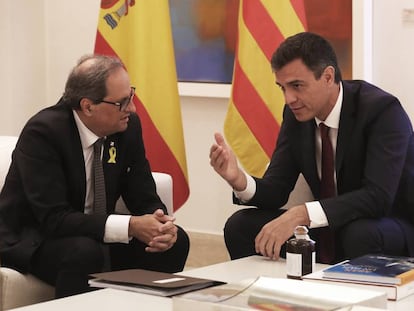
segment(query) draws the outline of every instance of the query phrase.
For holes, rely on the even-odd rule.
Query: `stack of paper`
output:
[[[404,285],[393,285],[354,281],[344,280],[331,279],[323,277],[323,271],[318,271],[304,276],[301,278],[305,281],[320,283],[327,283],[357,288],[370,290],[382,292],[387,294],[387,300],[397,301],[414,293],[414,282],[411,282]]]
[[[398,300],[414,293],[414,257],[400,257],[385,255],[376,255],[366,255],[339,263],[323,270],[319,271],[303,276],[303,280],[308,281],[327,283],[338,284],[364,289],[374,290],[386,293],[389,300]]]
[[[255,280],[247,280],[238,284],[228,284],[173,297],[173,311],[192,310],[202,311],[217,310],[249,310],[253,309],[266,310],[283,310],[287,309],[302,310],[349,310],[350,306],[358,305],[368,307],[385,309],[387,305],[386,295],[379,292],[329,284],[320,284],[305,282],[298,280],[276,278],[260,277]]]

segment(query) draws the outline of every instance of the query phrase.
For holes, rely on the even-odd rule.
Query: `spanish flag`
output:
[[[285,38],[299,32],[305,31],[306,27],[305,12],[303,0],[240,0],[238,24],[238,41],[236,49],[232,91],[224,126],[224,131],[226,139],[238,158],[241,164],[248,173],[258,177],[262,176],[274,150],[280,127],[284,102],[283,95],[275,84],[275,78],[271,69],[270,60],[273,53]]]
[[[136,95],[134,99],[138,114],[142,122],[144,140],[147,154],[152,170],[170,174],[173,179],[173,199],[174,211],[183,205],[189,196],[189,189],[183,132],[174,54],[168,0],[146,0],[142,1],[126,0],[102,0],[99,17],[95,48],[95,53],[117,56],[122,60],[129,74],[132,85],[136,87]]]

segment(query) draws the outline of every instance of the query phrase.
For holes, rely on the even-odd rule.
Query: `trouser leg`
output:
[[[110,245],[110,253],[112,270],[118,270],[135,268],[173,273],[178,272],[183,270],[189,251],[189,239],[187,233],[182,228],[177,226],[177,240],[173,247],[164,252],[154,253],[145,252],[145,244],[135,239],[131,240],[129,244],[115,243]]]
[[[104,258],[101,244],[94,240],[86,237],[71,237],[65,238],[45,240],[33,256],[31,264],[30,272],[51,285],[55,286],[56,294],[56,298],[68,296],[92,290],[88,285],[88,275],[92,273],[100,272],[102,268]]]
[[[360,219],[352,222],[341,229],[338,234],[342,248],[342,258],[337,259],[346,259],[353,258],[367,254],[385,254],[399,256],[408,255],[405,235],[403,230],[398,222],[391,218],[382,218],[378,219]]]
[[[284,211],[278,210],[263,210],[255,208],[247,208],[235,212],[227,221],[224,228],[224,235],[226,246],[232,260],[257,254],[255,250],[255,238],[265,224],[279,216]],[[285,251],[283,246],[282,255]]]

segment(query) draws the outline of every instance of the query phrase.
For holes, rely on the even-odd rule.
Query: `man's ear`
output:
[[[334,83],[335,81],[335,68],[332,66],[327,66],[324,70],[322,74],[322,78],[328,83]]]
[[[80,107],[82,112],[86,115],[91,115],[92,107],[93,103],[90,99],[86,98],[82,98],[80,101]]]

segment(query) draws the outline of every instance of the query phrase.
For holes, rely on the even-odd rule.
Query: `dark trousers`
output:
[[[392,255],[409,256],[406,244],[405,234],[398,221],[392,218],[381,218],[379,219],[360,219],[352,222],[335,232],[335,259],[333,263],[346,259],[353,258],[370,253],[380,253]],[[246,208],[236,212],[227,220],[224,230],[224,235],[226,246],[232,260],[252,255],[257,255],[255,251],[255,238],[265,224],[276,218],[284,212],[283,210],[265,210],[254,208]],[[316,243],[317,262],[318,260],[318,249],[323,248],[323,243],[319,241],[318,234],[318,228],[309,230],[309,235]],[[285,257],[286,253],[285,245],[283,245],[280,256]]]
[[[95,289],[88,286],[89,274],[101,272],[104,264],[104,252],[101,243],[93,239],[86,237],[67,237],[48,240],[45,240],[33,256],[30,271],[33,275],[54,286],[56,290],[56,298],[64,297],[93,290]],[[158,253],[149,253],[145,251],[146,245],[134,239],[128,244],[119,243],[107,244],[109,248],[111,266],[111,270],[131,269],[136,268],[172,273],[182,271],[184,267],[189,251],[189,239],[187,234],[182,228],[178,227],[177,237],[177,241],[172,248],[164,252]]]

